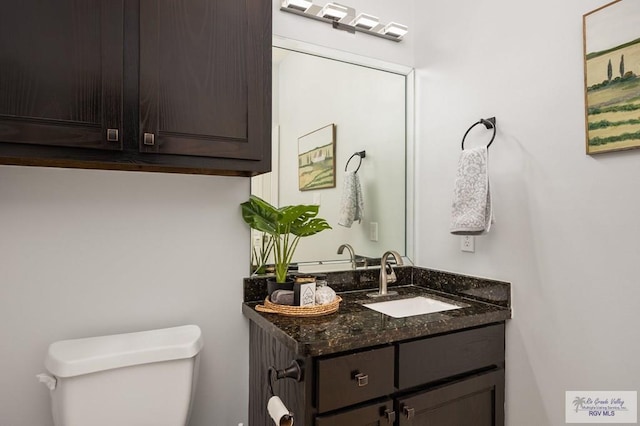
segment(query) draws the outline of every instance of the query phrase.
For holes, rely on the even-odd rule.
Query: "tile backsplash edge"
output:
[[[411,284],[464,297],[499,306],[510,308],[511,304],[510,283],[501,281],[459,274],[414,266],[394,267],[398,280],[394,285],[407,285]],[[326,273],[328,284],[338,292],[358,290],[374,289],[378,288],[379,274],[379,269],[361,269],[357,270],[332,272]],[[243,288],[244,302],[252,302],[264,300],[267,294],[266,276],[243,278]]]
[[[413,274],[413,284],[427,288],[452,294],[507,308],[511,308],[511,284],[508,282],[471,276],[419,267],[414,267]]]

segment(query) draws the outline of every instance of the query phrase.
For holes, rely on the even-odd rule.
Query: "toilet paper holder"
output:
[[[293,379],[300,383],[303,379],[303,374],[304,370],[302,361],[297,360],[293,360],[287,368],[279,370],[272,366],[268,370],[268,385],[270,394],[267,405],[267,410],[274,423],[279,426],[292,426],[294,421],[294,413],[290,412],[279,397],[275,393],[273,389],[273,384],[274,380],[287,379]]]
[[[272,386],[274,379],[275,374],[275,380],[278,380],[287,378],[294,379],[298,382],[301,382],[303,379],[303,361],[299,360],[292,360],[289,366],[285,369],[279,370],[272,366],[268,370],[268,378],[271,395],[274,395]]]

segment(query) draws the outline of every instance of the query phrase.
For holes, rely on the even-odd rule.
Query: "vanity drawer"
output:
[[[325,412],[383,396],[388,395],[394,392],[394,346],[319,360],[317,366],[317,389],[316,396],[317,408],[319,413]]]
[[[388,399],[380,402],[361,407],[317,417],[315,421],[315,426],[345,426],[368,425],[390,425],[394,424],[396,416],[393,406],[393,402]]]
[[[464,373],[492,366],[500,366],[504,364],[504,323],[481,328],[458,332],[411,342],[399,344],[398,363],[399,368],[398,381],[398,389],[405,389]]]

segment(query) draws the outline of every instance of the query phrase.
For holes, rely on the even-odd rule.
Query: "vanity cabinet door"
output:
[[[430,389],[398,400],[399,426],[504,426],[504,369],[500,369],[471,376],[465,379]]]
[[[0,18],[0,157],[24,155],[36,156],[47,150],[46,146],[115,151],[122,150],[123,28],[124,0],[59,0],[53,1],[21,0],[5,3]]]
[[[142,161],[179,165],[197,165],[200,158],[215,158],[255,163],[240,167],[267,170],[270,164],[271,140],[271,0],[244,0],[222,1],[200,0],[174,0],[170,1],[140,0],[140,101],[139,152],[149,154],[161,154],[161,158],[153,155],[141,156]],[[229,160],[230,168],[239,167]]]

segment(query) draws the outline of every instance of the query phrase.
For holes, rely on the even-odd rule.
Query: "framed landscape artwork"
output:
[[[298,140],[298,165],[299,187],[300,191],[330,188],[336,187],[335,158],[335,150],[336,128],[335,124],[330,124],[321,128],[302,136]]]
[[[640,0],[618,0],[583,15],[585,77],[586,135],[586,153],[593,154],[637,148],[640,148]]]

